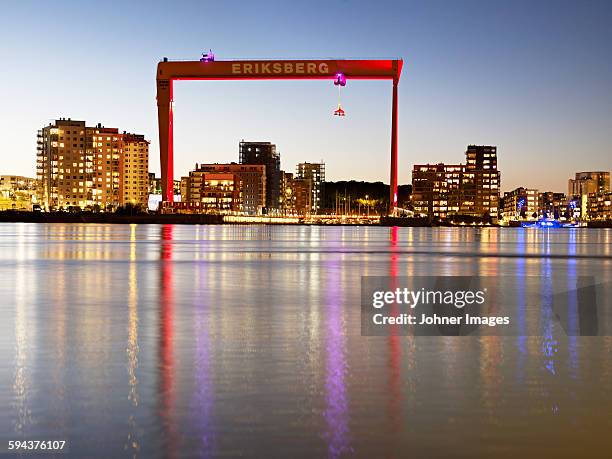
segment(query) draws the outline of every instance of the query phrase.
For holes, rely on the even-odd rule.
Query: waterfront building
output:
[[[123,203],[121,194],[123,182],[121,175],[123,170],[121,162],[121,141],[118,129],[105,127],[99,124],[94,128],[86,128],[86,141],[92,141],[93,150],[90,163],[93,167],[88,168],[89,150],[86,144],[85,157],[85,172],[91,171],[92,184],[90,188],[85,181],[85,191],[89,191],[89,195],[83,196],[90,201],[72,205],[82,207],[90,205],[99,205],[101,209],[113,210]],[[70,169],[64,169],[64,178],[69,177]]]
[[[440,163],[438,164],[430,164],[414,165],[412,173],[412,202],[414,213],[419,214],[443,218],[454,214],[458,214],[462,203],[461,184],[464,168],[462,164],[448,165]]]
[[[568,179],[568,196],[579,195],[577,196],[588,195],[592,193],[603,193],[611,191],[610,188],[610,172],[600,171],[593,171],[589,172],[577,172],[574,179]]]
[[[38,203],[37,197],[39,185],[38,179],[23,176],[11,175],[0,175],[0,210],[18,209],[23,210],[32,210],[32,206]]]
[[[196,202],[200,200],[199,196],[195,197],[191,191],[206,179],[202,177],[206,174],[231,174],[236,176],[233,186],[240,195],[240,200],[233,199],[232,210],[239,211],[251,215],[258,215],[262,214],[266,201],[266,179],[265,166],[256,164],[241,164],[232,163],[228,164],[196,164],[194,170],[189,172],[189,176],[182,179],[181,192],[183,202]]]
[[[280,190],[280,208],[283,215],[290,215],[296,212],[295,201],[294,189],[293,184],[294,178],[294,174],[289,172],[281,171]]]
[[[552,218],[557,219],[566,216],[568,201],[566,195],[563,193],[558,193],[549,191],[547,192],[543,192],[539,194],[538,203],[538,212],[540,216],[547,218]]]
[[[276,149],[276,145],[269,142],[248,142],[243,140],[239,142],[239,160],[240,164],[249,165],[261,165],[265,166],[265,175],[266,179],[265,194],[265,206],[267,212],[273,212],[279,209],[280,201],[280,154]]]
[[[591,205],[596,206],[593,208],[599,208],[598,197],[602,197],[605,203],[604,195],[610,191],[610,172],[600,171],[590,171],[586,172],[577,172],[574,179],[568,179],[568,195],[572,197],[571,203],[572,207],[571,212],[578,218],[584,220],[593,218],[600,213],[596,210],[592,210]]]
[[[145,139],[143,135],[124,133],[121,137],[123,143],[121,151],[120,161],[122,168],[122,180],[120,188],[120,201],[121,205],[125,205],[130,204],[144,207],[148,206],[149,188],[148,166],[149,162],[149,142]]]
[[[504,220],[513,220],[538,219],[539,200],[539,192],[535,189],[528,189],[523,187],[519,187],[509,192],[504,193],[503,201],[504,205],[503,212],[503,216]]]
[[[88,145],[85,122],[62,118],[38,131],[37,138],[37,178],[41,184],[39,197],[42,204],[45,208],[61,207],[70,205],[84,207],[93,204],[93,145]]]
[[[308,187],[310,191],[310,195],[307,210],[308,213],[315,214],[322,213],[325,200],[324,198],[325,166],[325,162],[315,163],[303,162],[305,163],[299,163],[296,168],[296,179],[310,183]]]
[[[293,195],[294,208],[296,213],[301,216],[312,214],[311,210],[313,207],[312,202],[313,192],[313,183],[311,179],[294,177],[291,183]]]
[[[421,164],[413,166],[412,177],[412,203],[415,213],[433,217],[446,218],[452,215],[462,215],[483,218],[489,218],[495,223],[499,217],[499,196],[500,174],[497,168],[497,149],[493,146],[481,146],[469,145],[466,151],[466,164]]]
[[[148,143],[142,135],[119,133],[119,129],[105,127],[99,124],[94,127],[87,127],[85,121],[80,121],[62,118],[38,131],[37,152],[37,178],[40,182],[39,199],[43,207],[47,209],[67,207],[84,208],[97,206],[102,209],[111,210],[128,203],[146,205],[148,194]]]
[[[238,212],[242,210],[241,189],[241,181],[239,175],[229,172],[209,172],[201,171],[190,175],[186,181],[187,185],[186,193],[182,202],[184,202],[192,207],[192,210],[207,213],[219,213]]]
[[[585,219],[587,214],[588,199],[588,195],[572,195],[567,197],[567,209],[566,216],[572,220],[576,220]]]
[[[588,195],[588,209],[587,211],[589,220],[612,220],[612,192],[608,191],[609,192],[597,193],[592,193]]]
[[[11,175],[0,175],[0,191],[12,191],[14,192],[24,190],[35,190],[38,186],[38,182],[36,178],[32,178],[23,176]]]
[[[190,181],[190,177],[192,173],[190,171],[190,176],[181,177],[180,181],[179,194],[181,198],[181,202],[189,202],[189,193]],[[202,170],[200,175],[204,173]],[[174,193],[176,197],[176,190]]]
[[[499,217],[500,175],[497,166],[497,146],[486,146],[468,145],[466,152],[466,164],[461,183],[462,199],[460,214],[478,217],[490,217],[492,221],[497,221]]]

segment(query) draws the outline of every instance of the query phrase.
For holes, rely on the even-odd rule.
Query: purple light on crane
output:
[[[346,84],[346,76],[342,73],[337,73],[335,76],[335,78],[334,85],[345,86]]]
[[[214,62],[215,58],[215,56],[210,48],[208,53],[203,53],[200,62]]]

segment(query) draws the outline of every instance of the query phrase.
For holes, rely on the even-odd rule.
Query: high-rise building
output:
[[[92,142],[87,137],[85,122],[62,118],[38,131],[37,150],[37,179],[41,182],[40,193],[40,200],[43,206],[47,208],[70,206],[76,206],[85,207],[92,204],[93,198],[93,147],[88,143]]]
[[[99,124],[94,128],[86,128],[86,139],[91,139],[93,147],[93,182],[92,195],[93,205],[97,204],[103,209],[113,209],[122,204],[122,177],[121,152],[122,142],[117,128],[108,128]]]
[[[512,191],[504,193],[504,198],[503,219],[508,220],[533,219],[538,218],[539,195],[538,190],[520,187]]]
[[[461,185],[463,195],[460,212],[463,215],[469,215],[478,217],[489,216],[494,222],[499,218],[500,174],[497,168],[497,147],[493,146],[486,146],[468,145],[466,152],[466,164]]]
[[[256,164],[240,164],[232,163],[230,164],[196,164],[194,170],[189,172],[189,177],[184,177],[181,194],[181,198],[183,202],[191,202],[197,199],[190,192],[194,187],[193,183],[201,182],[205,179],[201,177],[206,174],[233,174],[238,178],[234,181],[234,185],[240,193],[240,208],[236,210],[252,215],[256,215],[261,214],[265,205],[267,181],[266,183],[265,166]]]
[[[269,142],[247,142],[243,140],[239,143],[239,160],[240,164],[251,165],[265,165],[266,187],[266,196],[265,205],[268,212],[274,211],[279,208],[280,200],[280,153],[277,152],[276,145]]]
[[[148,206],[149,188],[148,164],[149,158],[149,142],[145,139],[143,135],[124,133],[122,136],[123,142],[122,155],[122,171],[121,204],[125,205],[129,203],[144,206]]]
[[[413,178],[412,203],[416,213],[443,218],[453,215],[462,215],[483,218],[490,218],[493,222],[497,221],[499,214],[499,196],[500,174],[497,168],[497,157],[496,146],[481,146],[469,145],[466,152],[466,164],[430,164],[414,165],[412,173]]]
[[[86,127],[85,122],[62,118],[38,131],[37,164],[37,177],[40,182],[40,199],[42,206],[48,209],[63,207],[76,207],[83,208],[95,206],[110,210],[130,202],[136,204],[146,205],[148,194],[148,145],[143,136],[125,133],[120,134],[117,128],[108,128],[99,124],[94,127]]]
[[[610,172],[598,171],[594,171],[590,172],[577,172],[574,179],[568,179],[568,196],[577,196],[588,195],[592,193],[605,193],[610,191]]]
[[[431,165],[429,164],[419,165],[414,165],[412,173],[412,202],[415,213],[444,218],[450,215],[458,214],[462,203],[461,186],[461,182],[464,166],[460,164],[452,165],[440,164]]]
[[[311,193],[309,206],[308,208],[310,213],[316,214],[322,212],[324,203],[325,163],[306,163],[299,163],[296,168],[296,179],[310,181],[310,193]]]

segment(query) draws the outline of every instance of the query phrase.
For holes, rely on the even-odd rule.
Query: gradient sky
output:
[[[35,176],[36,130],[58,117],[69,117],[145,134],[151,141],[151,171],[159,172],[155,91],[155,65],[164,55],[172,59],[198,59],[202,51],[212,47],[218,58],[403,57],[404,69],[399,89],[399,183],[410,183],[412,164],[428,162],[462,162],[466,144],[497,144],[503,191],[522,186],[565,192],[568,177],[578,170],[612,170],[612,1],[480,1],[364,1],[231,2],[149,2],[21,1],[3,5],[0,21],[2,72],[0,119],[2,139],[0,172]],[[347,118],[332,117],[338,95],[332,82],[176,82],[175,173],[183,176],[197,162],[237,162],[239,140],[267,140],[278,144],[283,170],[294,171],[297,162],[326,160],[328,179],[388,180],[391,83],[350,81],[341,95]]]

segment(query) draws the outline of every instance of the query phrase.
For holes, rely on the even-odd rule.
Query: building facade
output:
[[[538,190],[520,187],[512,191],[504,193],[503,201],[504,205],[503,212],[503,219],[509,221],[537,219],[540,199]]]
[[[182,179],[181,192],[183,202],[191,202],[198,201],[200,197],[196,197],[191,193],[194,188],[193,183],[202,183],[204,174],[231,174],[236,176],[234,183],[235,191],[238,191],[240,195],[240,201],[234,200],[232,210],[242,212],[251,215],[258,215],[262,214],[266,201],[266,181],[265,166],[254,164],[240,164],[232,163],[230,164],[196,164],[194,170],[189,172],[189,176]],[[195,189],[199,186],[195,184]]]
[[[315,214],[322,213],[325,200],[324,192],[325,174],[325,163],[311,163],[305,162],[303,163],[299,163],[296,168],[296,179],[310,182],[310,195],[308,207],[308,213]]]
[[[45,208],[54,208],[68,206],[76,206],[85,207],[92,204],[94,172],[93,161],[93,147],[90,143],[92,139],[88,139],[84,121],[75,121],[68,119],[61,119],[38,130],[37,141],[37,179],[41,182],[40,193],[40,201]]]
[[[588,196],[588,218],[591,220],[612,220],[612,192],[604,192],[602,193],[593,193]]]
[[[0,210],[8,210],[12,209],[27,210],[32,210],[32,206],[38,204],[39,184],[37,179],[28,177],[12,175],[0,175]]]
[[[92,194],[93,204],[98,205],[103,209],[114,209],[121,205],[123,200],[122,198],[123,184],[122,176],[123,166],[121,162],[122,146],[122,141],[118,128],[108,128],[99,124],[96,128],[90,128],[86,129],[86,134],[93,142],[93,181]]]
[[[283,215],[291,215],[296,212],[295,201],[294,189],[293,184],[294,178],[294,174],[289,172],[281,171],[280,188],[280,209]]]
[[[499,217],[499,198],[500,174],[497,168],[497,149],[493,146],[481,146],[469,145],[466,151],[466,164],[422,164],[413,166],[412,177],[412,203],[414,212],[432,217],[447,218],[453,215],[460,215],[491,219],[495,223]]]
[[[461,208],[462,201],[461,188],[464,166],[460,164],[452,165],[441,164],[434,164],[413,165],[412,178],[412,203],[414,212],[418,214],[444,218],[454,214],[458,214]]]
[[[120,189],[120,199],[121,205],[133,204],[145,207],[148,205],[149,193],[149,178],[148,174],[149,152],[149,142],[141,135],[124,133],[122,136],[123,141],[121,162],[122,164],[122,186]]]
[[[295,213],[302,216],[311,214],[312,212],[313,182],[309,179],[294,177],[291,183],[292,188]]]
[[[538,214],[544,218],[551,218],[558,219],[566,216],[567,212],[568,201],[566,196],[564,193],[548,192],[542,192],[539,195]]]
[[[497,147],[493,146],[486,146],[468,145],[466,152],[466,164],[461,184],[462,193],[461,214],[479,217],[489,216],[493,222],[497,221],[499,217],[500,179],[500,173],[497,167]]]
[[[195,211],[200,211],[206,213],[221,213],[238,212],[242,210],[241,187],[241,181],[239,175],[229,172],[203,172],[199,173],[190,174],[187,183],[186,194],[184,202],[190,204]]]
[[[161,180],[160,178],[155,176],[155,173],[151,172],[148,173],[149,187],[149,194],[154,195],[162,195]]]
[[[148,145],[143,136],[118,132],[118,128],[108,128],[99,124],[94,127],[87,127],[85,121],[80,121],[62,118],[38,131],[37,152],[37,178],[40,182],[39,199],[43,208],[50,209],[75,207],[83,209],[96,206],[109,211],[129,202],[146,205],[148,194]],[[129,149],[127,156],[123,151]]]
[[[276,145],[269,142],[247,142],[243,140],[239,144],[239,163],[245,165],[261,165],[265,166],[265,175],[266,179],[265,194],[266,197],[265,202],[266,212],[273,212],[278,211],[280,203],[280,154],[276,149]]]
[[[598,171],[594,171],[590,172],[577,172],[574,179],[568,179],[568,196],[577,196],[588,195],[592,193],[605,193],[610,191],[610,172]]]

